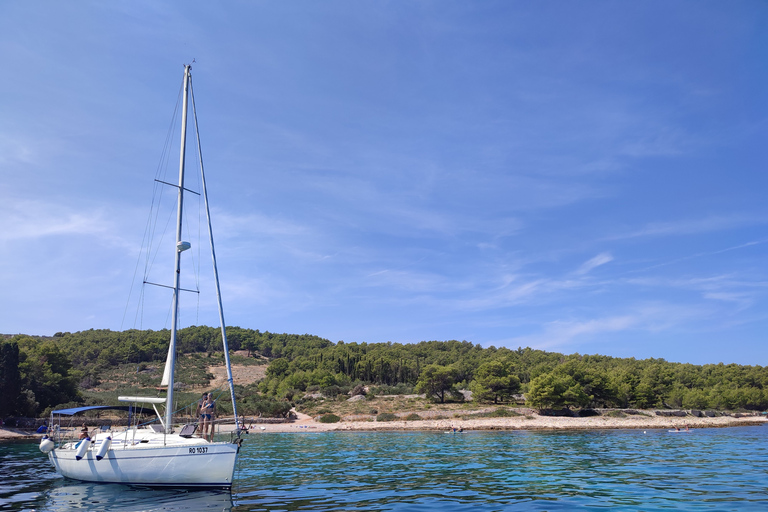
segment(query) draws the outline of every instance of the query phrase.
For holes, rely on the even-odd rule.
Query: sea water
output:
[[[353,432],[251,433],[244,442],[232,492],[167,490],[75,482],[59,478],[35,444],[0,444],[0,510],[179,511],[189,510],[244,511],[428,511],[691,510],[768,510],[768,427],[757,426],[672,433],[662,430],[628,430],[529,432],[524,431],[447,433],[437,432]]]

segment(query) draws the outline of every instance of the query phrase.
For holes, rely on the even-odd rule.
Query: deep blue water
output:
[[[428,511],[689,510],[768,510],[768,426],[719,429],[700,429],[688,433],[674,434],[658,430],[540,432],[471,432],[460,434],[421,432],[372,433],[261,433],[249,435],[244,445],[233,492],[161,490],[78,483],[57,477],[36,444],[0,444],[0,510],[64,511],[69,510],[151,511],[218,510],[234,511]]]

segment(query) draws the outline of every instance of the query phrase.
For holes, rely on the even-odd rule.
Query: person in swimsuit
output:
[[[204,406],[208,399],[208,393],[203,393],[201,398],[198,402],[196,410],[196,414],[199,420],[200,427],[201,437],[206,438],[205,434],[207,426],[207,420],[208,420],[206,412],[204,409]]]
[[[203,402],[207,399],[207,393],[205,392],[201,394],[203,396],[199,399],[196,407],[196,411],[195,416],[197,416],[198,420],[201,419],[200,417],[202,413],[202,406]]]
[[[207,400],[203,404],[201,412],[206,416],[206,420],[207,425],[203,427],[203,433],[205,438],[212,442],[214,433],[215,407],[215,401],[213,398],[212,393],[209,393]],[[206,434],[206,426],[207,426],[209,430]]]

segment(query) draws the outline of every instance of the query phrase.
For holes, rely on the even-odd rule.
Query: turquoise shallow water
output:
[[[681,434],[653,430],[542,432],[473,432],[454,434],[423,432],[252,434],[245,443],[233,492],[154,490],[111,485],[95,485],[66,481],[57,476],[34,444],[0,445],[0,510],[62,511],[67,510],[173,511],[192,510],[266,511],[288,510],[423,511],[694,510],[768,510],[768,426],[719,429],[703,429]]]

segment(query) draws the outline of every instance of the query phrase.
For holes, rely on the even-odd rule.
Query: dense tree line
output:
[[[270,360],[266,378],[256,387],[262,397],[291,400],[309,392],[319,392],[331,397],[360,384],[372,384],[382,389],[415,390],[427,394],[438,401],[462,399],[458,389],[470,389],[478,402],[509,403],[525,397],[526,405],[538,408],[584,407],[734,409],[762,410],[768,408],[768,367],[728,364],[693,365],[668,362],[662,359],[615,358],[597,355],[566,355],[527,348],[486,348],[464,341],[428,341],[412,344],[384,343],[337,343],[312,335],[279,334],[229,326],[227,336],[231,350],[243,350]],[[117,364],[162,361],[166,356],[169,331],[131,330],[120,332],[105,330],[90,330],[76,333],[58,333],[52,338],[15,337],[3,344],[0,353],[0,393],[19,396],[18,410],[27,412],[78,399],[78,386],[96,382],[101,371]],[[185,353],[221,352],[220,330],[210,327],[196,326],[179,330],[178,349]]]
[[[14,337],[11,341],[0,344],[0,394],[3,398],[5,415],[34,416],[47,407],[79,399],[78,384],[82,374],[73,369],[70,358],[53,340],[40,341],[35,338],[23,335]]]

